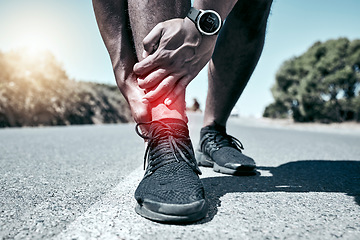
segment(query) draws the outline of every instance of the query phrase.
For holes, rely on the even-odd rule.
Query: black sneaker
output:
[[[186,123],[178,119],[163,119],[160,121],[155,121],[137,124],[136,130],[139,135],[148,141],[148,145],[145,153],[144,164],[148,163],[144,177],[135,192],[135,197],[138,203],[135,209],[138,214],[144,217],[155,221],[164,222],[183,223],[196,221],[204,217],[207,212],[207,206],[204,195],[204,188],[198,176],[201,172],[198,167],[195,159],[191,141]],[[148,136],[139,133],[138,126],[143,124],[150,124]]]
[[[198,149],[196,151],[196,158],[199,166],[212,167],[215,172],[217,172],[234,175],[253,175],[257,172],[255,172],[256,165],[253,159],[243,154],[241,150],[244,149],[242,144],[239,140],[234,137],[227,134],[225,127],[217,124],[213,124],[215,125],[208,126],[201,129],[200,136],[200,141]]]

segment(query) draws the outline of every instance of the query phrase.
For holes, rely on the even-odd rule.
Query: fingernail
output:
[[[169,98],[167,98],[164,100],[164,104],[168,106],[169,106],[173,103],[172,102]]]
[[[142,103],[147,104],[149,103],[149,100],[144,98],[141,100]]]
[[[145,58],[148,56],[147,52],[144,50],[143,49],[142,57]]]

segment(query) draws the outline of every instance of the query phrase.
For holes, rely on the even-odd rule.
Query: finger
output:
[[[149,74],[155,69],[159,66],[155,60],[155,56],[154,55],[150,55],[150,56],[135,64],[133,68],[134,73],[139,76],[145,76]]]
[[[190,81],[190,78],[186,77],[183,77],[183,78],[179,80],[176,84],[176,85],[171,93],[165,98],[164,103],[165,105],[169,106],[177,100],[177,98],[184,94],[186,88]]]
[[[143,50],[142,57],[143,59],[149,56],[150,55],[147,51]]]
[[[154,27],[144,39],[143,41],[144,51],[149,55],[156,51],[157,48],[162,35],[163,29],[163,23],[159,23]]]
[[[147,89],[155,87],[157,85],[164,79],[169,75],[169,71],[165,69],[160,68],[152,72],[147,76],[144,79],[138,78],[138,83],[139,87],[143,89]]]
[[[172,91],[175,86],[177,81],[179,78],[178,77],[173,75],[170,75],[164,79],[157,87],[145,94],[146,95],[142,98],[146,101],[152,102],[155,101],[161,97],[164,96],[168,95]]]
[[[133,117],[137,123],[151,121],[151,114],[150,105],[146,104],[141,101],[143,96],[145,95],[142,89],[136,87],[132,89],[131,95],[132,96],[128,95],[128,100],[129,104],[132,114]]]

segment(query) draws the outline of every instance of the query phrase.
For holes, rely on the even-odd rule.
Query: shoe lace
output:
[[[159,168],[169,163],[175,162],[175,161],[179,162],[182,160],[186,162],[197,174],[201,174],[201,172],[197,165],[193,160],[195,157],[193,151],[192,146],[190,147],[183,142],[190,141],[189,137],[185,134],[172,128],[169,124],[168,124],[159,120],[158,121],[154,121],[142,123],[138,123],[136,126],[136,132],[139,136],[148,141],[144,157],[144,171],[146,166],[146,163],[148,163],[148,167],[146,169],[145,176],[151,175],[154,172]],[[149,131],[147,135],[142,134],[138,128],[143,125],[150,125]],[[171,157],[169,155],[169,151],[163,151],[166,149],[170,149]],[[184,154],[183,150],[185,150],[187,154]],[[181,158],[178,157],[179,154]]]
[[[203,137],[199,145],[203,148],[204,147],[209,149],[211,155],[214,151],[216,151],[223,147],[232,147],[242,152],[241,150],[244,150],[243,144],[236,138],[228,134],[217,131],[211,131],[205,134],[207,135]]]

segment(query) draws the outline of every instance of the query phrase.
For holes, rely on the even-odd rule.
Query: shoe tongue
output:
[[[167,118],[156,121],[152,124],[156,124],[157,127],[159,127],[159,130],[165,127],[166,129],[166,125],[170,126],[173,129],[178,132],[184,133],[187,135],[188,135],[188,131],[187,124],[182,120],[174,118]]]

